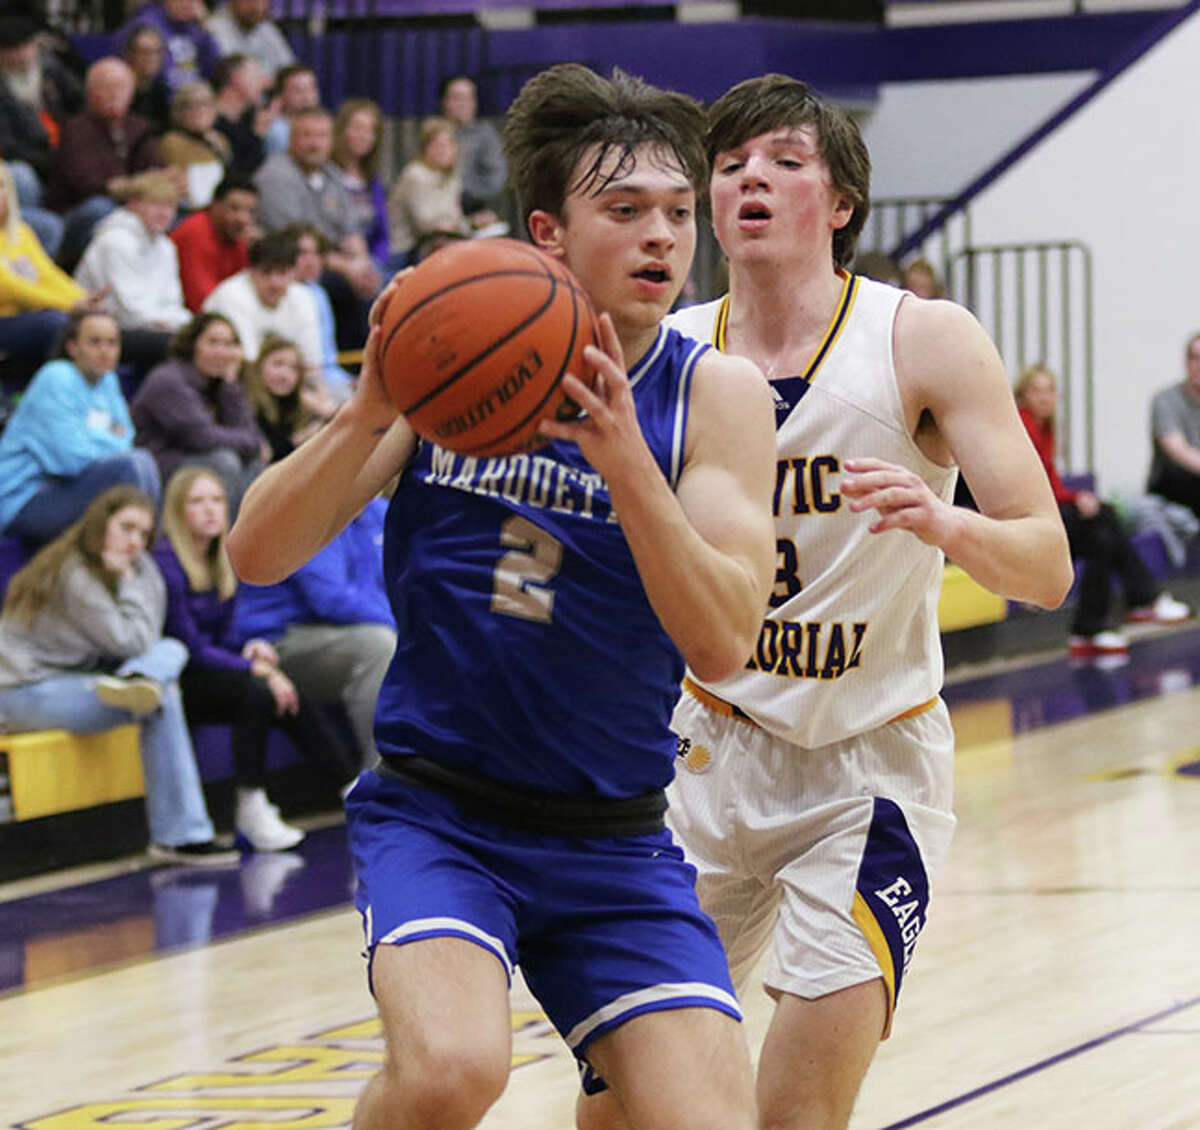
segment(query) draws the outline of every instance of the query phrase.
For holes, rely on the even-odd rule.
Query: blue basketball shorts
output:
[[[363,919],[368,962],[379,944],[397,945],[432,937],[460,937],[493,953],[510,977],[519,964],[527,985],[579,1062],[585,1092],[592,1093],[606,1086],[587,1063],[586,1050],[595,1039],[642,1013],[688,1007],[710,1007],[741,1020],[722,947],[713,923],[700,909],[694,887],[695,873],[666,829],[642,836],[579,838],[531,833],[462,817],[455,799],[401,781],[365,771],[346,799],[349,832],[358,881],[355,901]]]

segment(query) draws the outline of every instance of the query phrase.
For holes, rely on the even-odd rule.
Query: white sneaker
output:
[[[1081,656],[1089,656],[1124,653],[1128,651],[1128,644],[1124,636],[1117,632],[1105,630],[1091,636],[1071,636],[1067,639],[1070,655]]]
[[[1192,614],[1189,606],[1164,592],[1155,601],[1152,605],[1132,609],[1127,613],[1126,620],[1130,622],[1147,622],[1165,624],[1179,623],[1188,619]]]
[[[285,823],[277,811],[269,802],[263,789],[238,789],[235,822],[236,829],[256,851],[283,851],[297,846],[304,838],[305,832]]]

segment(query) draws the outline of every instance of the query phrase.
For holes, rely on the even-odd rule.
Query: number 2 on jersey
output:
[[[560,570],[563,553],[563,545],[544,529],[520,515],[514,515],[505,520],[500,529],[500,544],[511,548],[500,559],[494,572],[491,611],[535,622],[551,623],[555,593],[548,584]]]

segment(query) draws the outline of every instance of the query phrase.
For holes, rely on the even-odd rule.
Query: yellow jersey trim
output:
[[[859,288],[859,278],[852,274],[840,272],[844,278],[842,290],[833,314],[819,345],[801,377],[811,385],[819,368],[832,349],[849,319]],[[730,311],[730,297],[727,293],[719,304],[714,321],[713,340],[714,345],[720,352],[725,352]]]

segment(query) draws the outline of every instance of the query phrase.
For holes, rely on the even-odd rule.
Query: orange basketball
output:
[[[570,271],[562,264],[528,244],[504,237],[454,243],[437,251],[402,280],[381,316],[382,375],[392,400],[420,436],[456,453],[474,456],[508,455],[538,446],[537,426],[544,418],[572,419],[579,407],[560,390],[561,379],[568,371],[586,381],[590,371],[582,359],[585,345],[596,341],[595,318],[589,301]]]

